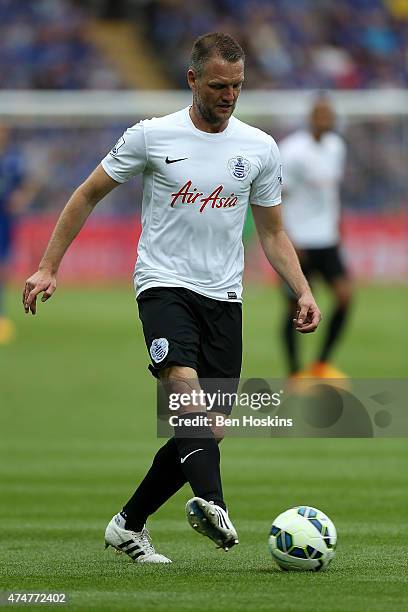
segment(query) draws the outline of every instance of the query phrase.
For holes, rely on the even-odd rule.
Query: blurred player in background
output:
[[[135,289],[146,343],[151,359],[150,370],[171,394],[188,399],[178,410],[174,435],[159,449],[147,474],[127,503],[110,521],[105,531],[105,543],[127,554],[136,562],[167,563],[171,560],[155,552],[145,525],[147,519],[186,483],[190,484],[195,496],[186,503],[187,518],[192,527],[226,550],[238,543],[238,536],[227,511],[221,483],[219,443],[224,435],[218,423],[208,421],[207,404],[193,402],[193,392],[198,394],[209,379],[225,379],[230,392],[240,377],[242,352],[242,316],[241,307],[243,260],[242,232],[247,208],[251,204],[262,246],[269,261],[288,283],[297,297],[297,308],[293,323],[300,333],[314,332],[320,322],[320,313],[299,264],[295,251],[284,230],[281,215],[281,165],[277,145],[269,135],[232,117],[244,79],[244,51],[232,37],[221,33],[212,33],[199,38],[194,44],[187,76],[193,95],[193,105],[163,117],[142,121],[127,130],[93,173],[74,193],[62,213],[37,273],[27,280],[23,297],[25,311],[36,313],[36,296],[43,291],[43,302],[55,292],[58,267],[66,250],[97,203],[116,186],[142,172],[144,180],[141,235],[135,272]],[[232,406],[219,404],[211,414],[221,416],[230,413]]]
[[[284,290],[287,297],[287,308],[283,325],[283,336],[288,362],[288,368],[291,375],[312,376],[327,378],[344,377],[343,373],[329,363],[334,348],[344,329],[352,296],[352,285],[340,250],[340,201],[339,192],[345,169],[346,148],[343,139],[333,131],[335,120],[334,112],[327,97],[321,96],[314,103],[309,116],[309,128],[293,133],[279,143],[283,165],[285,206],[283,208],[285,228],[297,251],[304,274],[309,281],[316,275],[320,275],[328,285],[334,297],[334,308],[329,318],[326,335],[315,362],[302,372],[298,353],[297,340],[292,321],[297,310],[296,299],[288,286],[284,284]]]
[[[5,303],[5,288],[8,272],[8,265],[11,253],[14,226],[17,215],[23,211],[30,202],[31,195],[31,184],[26,180],[23,157],[16,147],[12,143],[10,130],[7,126],[0,124],[0,345],[9,343],[14,337],[14,327],[12,321],[7,318]]]

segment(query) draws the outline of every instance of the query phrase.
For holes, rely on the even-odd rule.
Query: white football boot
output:
[[[152,543],[148,530],[144,527],[140,533],[125,529],[125,520],[121,514],[116,514],[108,524],[105,533],[105,548],[112,546],[116,551],[126,553],[133,561],[143,563],[171,563],[170,559],[156,552]]]
[[[187,502],[186,507],[186,512],[188,521],[195,531],[208,537],[216,543],[218,547],[227,551],[233,546],[239,543],[238,536],[236,530],[228,516],[227,512],[213,502],[209,502],[199,497],[194,497]]]

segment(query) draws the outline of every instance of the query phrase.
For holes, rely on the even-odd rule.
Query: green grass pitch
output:
[[[184,518],[184,503],[191,495],[187,486],[152,518],[149,525],[157,549],[173,559],[172,566],[156,567],[133,564],[129,559],[103,548],[103,531],[108,520],[120,508],[146,470],[159,443],[155,436],[155,385],[147,371],[147,357],[131,288],[76,290],[62,287],[48,304],[40,304],[37,318],[23,316],[17,291],[9,293],[9,305],[19,333],[13,345],[0,348],[0,480],[0,591],[67,592],[70,609],[198,611],[374,611],[407,610],[407,442],[403,439],[228,439],[223,442],[222,463],[225,495],[240,536],[240,545],[228,553],[216,549],[212,543],[193,532]],[[408,287],[359,287],[348,331],[336,354],[335,364],[355,377],[405,377],[406,365]],[[297,504],[315,505],[330,515],[339,533],[337,557],[325,574],[286,574],[275,568],[266,546],[271,520],[284,509]],[[278,377],[284,374],[278,331],[282,303],[276,289],[252,288],[246,292],[244,376]],[[301,338],[305,356],[311,357],[322,335]],[[327,312],[327,295],[321,294],[322,311]]]

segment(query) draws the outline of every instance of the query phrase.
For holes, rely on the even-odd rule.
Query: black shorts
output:
[[[237,388],[241,371],[242,357],[242,303],[215,300],[181,287],[155,287],[143,291],[137,299],[146,345],[153,363],[148,367],[154,376],[158,377],[159,371],[171,365],[187,366],[195,369],[203,388],[207,392],[206,385],[201,379],[231,379],[231,384],[227,385],[229,392],[234,392]],[[219,407],[220,411],[229,413],[230,409]]]
[[[315,276],[319,275],[330,285],[339,278],[347,277],[348,273],[339,247],[337,245],[333,247],[314,249],[296,249],[302,269],[305,276],[310,283]],[[285,291],[290,297],[295,297],[291,289],[285,283]]]
[[[347,276],[347,272],[339,246],[334,246],[325,248],[300,250],[298,253],[303,272],[308,279],[316,274],[320,274],[325,281],[329,284],[338,278]]]

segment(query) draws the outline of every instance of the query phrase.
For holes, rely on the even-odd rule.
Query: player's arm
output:
[[[307,281],[302,272],[296,252],[283,227],[281,205],[271,206],[262,206],[252,205],[253,216],[263,250],[269,262],[278,273],[289,285],[298,299],[298,309],[297,316],[294,322],[297,332],[306,333],[315,331],[321,319],[321,314],[312,294]]]
[[[119,184],[106,173],[100,164],[85,181],[74,192],[60,215],[40,264],[37,272],[27,279],[23,293],[23,303],[26,314],[30,311],[34,315],[36,311],[36,300],[39,293],[43,292],[42,301],[46,301],[56,291],[56,276],[62,259],[68,248],[83,226],[88,217],[98,202]]]

